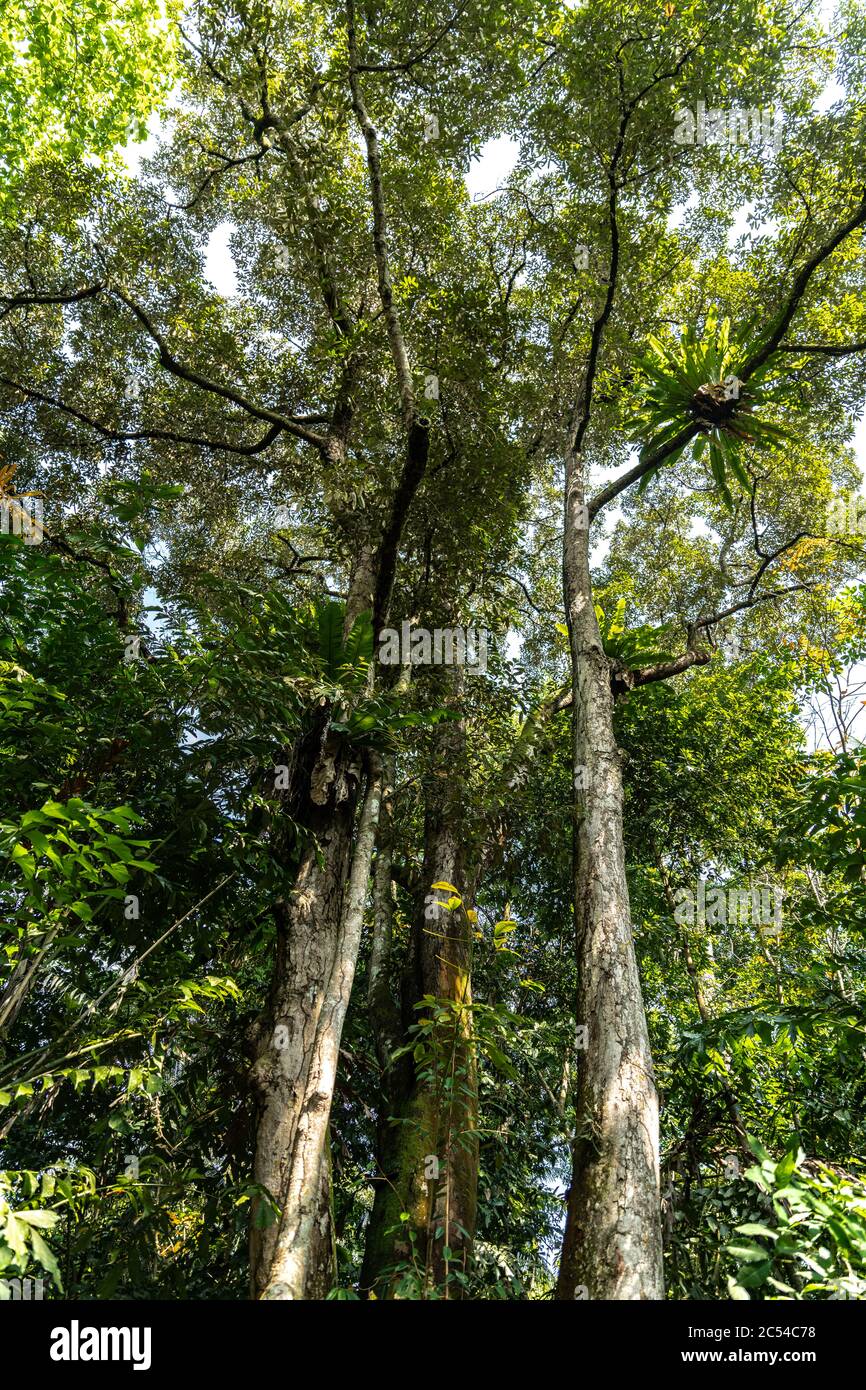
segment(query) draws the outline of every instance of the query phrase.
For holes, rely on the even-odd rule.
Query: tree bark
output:
[[[417,1076],[411,1057],[402,1058],[383,1072],[382,1121],[379,1132],[379,1174],[367,1236],[360,1287],[381,1297],[393,1297],[397,1282],[394,1266],[415,1265],[422,1296],[434,1286],[449,1298],[462,1297],[461,1284],[448,1276],[468,1268],[476,1220],[478,1165],[476,1064],[469,1012],[462,1011],[438,1034],[435,1079]],[[424,863],[415,908],[412,943],[403,988],[403,1035],[421,1016],[413,1006],[426,994],[459,1007],[471,1004],[470,970],[473,926],[463,909],[436,908],[434,899],[448,899],[448,892],[431,892],[433,882],[448,882],[463,896],[468,892],[464,855],[461,765],[465,736],[462,724],[444,725],[438,741],[439,773],[428,799]]]
[[[570,641],[573,689],[573,762],[575,781],[574,912],[578,975],[577,1024],[586,1028],[586,1047],[578,1053],[577,1128],[573,1146],[573,1168],[557,1293],[558,1299],[659,1299],[664,1296],[660,1204],[658,1103],[633,940],[625,869],[621,754],[615,744],[610,667],[603,648],[592,599],[584,476],[581,456],[572,449],[567,451],[563,570],[564,594]]]
[[[261,1226],[257,1217],[265,1205],[259,1201],[251,1229],[251,1273],[253,1297],[271,1299],[312,1299],[326,1296],[333,1277],[327,1132],[341,1036],[354,978],[370,862],[381,796],[381,772],[372,758],[350,871],[349,862],[358,771],[325,727],[310,779],[309,831],[295,887],[278,921],[277,954],[269,1011],[250,1078],[259,1102],[254,1177],[276,1200],[281,1212],[273,1223]]]

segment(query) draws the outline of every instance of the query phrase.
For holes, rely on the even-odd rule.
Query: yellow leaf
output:
[[[443,889],[448,891],[453,894],[457,894],[457,889],[452,885],[443,881],[433,883],[432,889],[436,890]]]

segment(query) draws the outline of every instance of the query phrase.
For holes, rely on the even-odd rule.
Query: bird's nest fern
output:
[[[731,507],[730,477],[748,491],[752,484],[741,457],[746,445],[777,446],[791,436],[784,428],[756,414],[757,410],[783,398],[770,361],[741,381],[739,375],[751,355],[752,347],[732,343],[729,318],[719,322],[713,313],[707,319],[700,340],[692,328],[686,331],[677,347],[669,348],[653,337],[649,338],[650,354],[641,359],[637,367],[647,386],[635,425],[633,440],[642,442],[640,461],[645,461],[690,426],[696,426],[696,435],[665,458],[664,463],[672,463],[690,446],[698,460],[709,451],[709,467],[725,505]],[[642,477],[639,491],[643,490],[659,469],[653,467]]]

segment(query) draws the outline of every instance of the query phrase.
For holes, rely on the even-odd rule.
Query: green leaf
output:
[[[342,634],[344,618],[344,606],[340,602],[333,600],[318,606],[319,654],[327,677],[336,683],[339,679],[339,673],[343,658]]]
[[[767,1259],[767,1250],[755,1242],[746,1241],[741,1243],[731,1242],[727,1248],[735,1258],[746,1262],[750,1262]]]
[[[48,1270],[51,1275],[58,1290],[62,1292],[63,1288],[59,1266],[56,1258],[45,1240],[39,1235],[38,1231],[34,1230],[31,1233],[31,1244],[34,1256],[44,1268]]]
[[[35,1210],[31,1211],[20,1211],[16,1213],[18,1219],[30,1225],[47,1229],[53,1228],[60,1219],[58,1213],[42,1210]]]
[[[779,1233],[760,1223],[751,1222],[735,1227],[736,1231],[742,1234],[747,1235],[760,1236],[776,1240]]]

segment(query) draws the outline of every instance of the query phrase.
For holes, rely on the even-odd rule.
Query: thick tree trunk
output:
[[[250,1079],[258,1101],[254,1179],[271,1193],[281,1211],[276,1221],[261,1226],[263,1203],[258,1203],[251,1229],[251,1278],[253,1297],[276,1299],[324,1298],[332,1282],[329,1177],[327,1133],[342,1029],[352,987],[381,788],[379,771],[371,765],[350,872],[349,866],[359,769],[326,724],[302,746],[298,776],[309,787],[304,824],[308,837],[292,894],[279,912],[275,968],[267,1013]]]
[[[277,948],[268,1009],[254,1040],[255,1058],[249,1078],[258,1104],[254,1177],[272,1196],[281,1212],[276,1223],[262,1225],[262,1203],[254,1203],[250,1236],[252,1297],[299,1299],[321,1297],[331,1283],[330,1195],[326,1187],[328,1126],[341,1033],[353,981],[381,792],[381,770],[371,775],[356,844],[351,892],[344,902],[361,770],[345,742],[330,726],[332,711],[321,708],[312,731],[296,750],[287,807],[291,821],[300,828],[305,843],[293,890],[277,913]],[[411,384],[400,381],[407,424],[407,455],[377,551],[359,545],[346,606],[344,638],[361,612],[373,612],[374,646],[387,616],[403,525],[427,464],[429,424],[415,422]],[[371,662],[367,693],[374,687],[374,668]],[[342,444],[335,443],[334,460],[340,459]]]
[[[583,475],[580,457],[569,451],[566,461],[566,504],[564,538],[564,592],[570,638],[573,685],[573,752],[575,795],[574,909],[578,974],[577,1025],[586,1029],[585,1046],[578,1052],[577,1127],[573,1149],[573,1169],[557,1294],[559,1299],[658,1299],[663,1297],[657,1096],[632,934],[624,855],[621,757],[614,740],[611,680],[592,600]]]
[[[334,1279],[328,1129],[341,1035],[353,983],[381,795],[381,771],[377,759],[371,758],[353,854],[352,843],[362,770],[358,756],[331,727],[332,710],[321,707],[309,732],[295,747],[285,808],[289,822],[301,828],[304,843],[291,894],[276,908],[276,952],[267,1010],[257,1026],[250,1083],[257,1104],[254,1180],[272,1196],[280,1214],[269,1222],[266,1201],[254,1201],[250,1231],[251,1296],[258,1299],[315,1299],[325,1297]],[[360,613],[371,610],[378,569],[368,545],[359,546],[343,623],[346,637]]]
[[[414,1266],[420,1295],[435,1287],[449,1298],[461,1297],[461,1284],[449,1276],[467,1269],[475,1226],[478,1182],[477,1077],[469,1013],[458,1012],[438,1036],[433,1077],[417,1077],[410,1057],[385,1070],[378,1161],[381,1170],[368,1229],[361,1287],[383,1297],[393,1296],[396,1284],[393,1274],[395,1265]],[[445,726],[439,740],[440,770],[446,775],[438,779],[428,807],[422,887],[416,907],[411,954],[403,988],[403,1027],[416,1023],[420,1015],[413,1007],[425,994],[458,1006],[471,1004],[470,966],[473,928],[464,911],[437,908],[434,901],[448,899],[448,892],[431,892],[434,882],[446,882],[467,893],[463,860],[462,781],[459,770],[464,738],[462,725]]]

